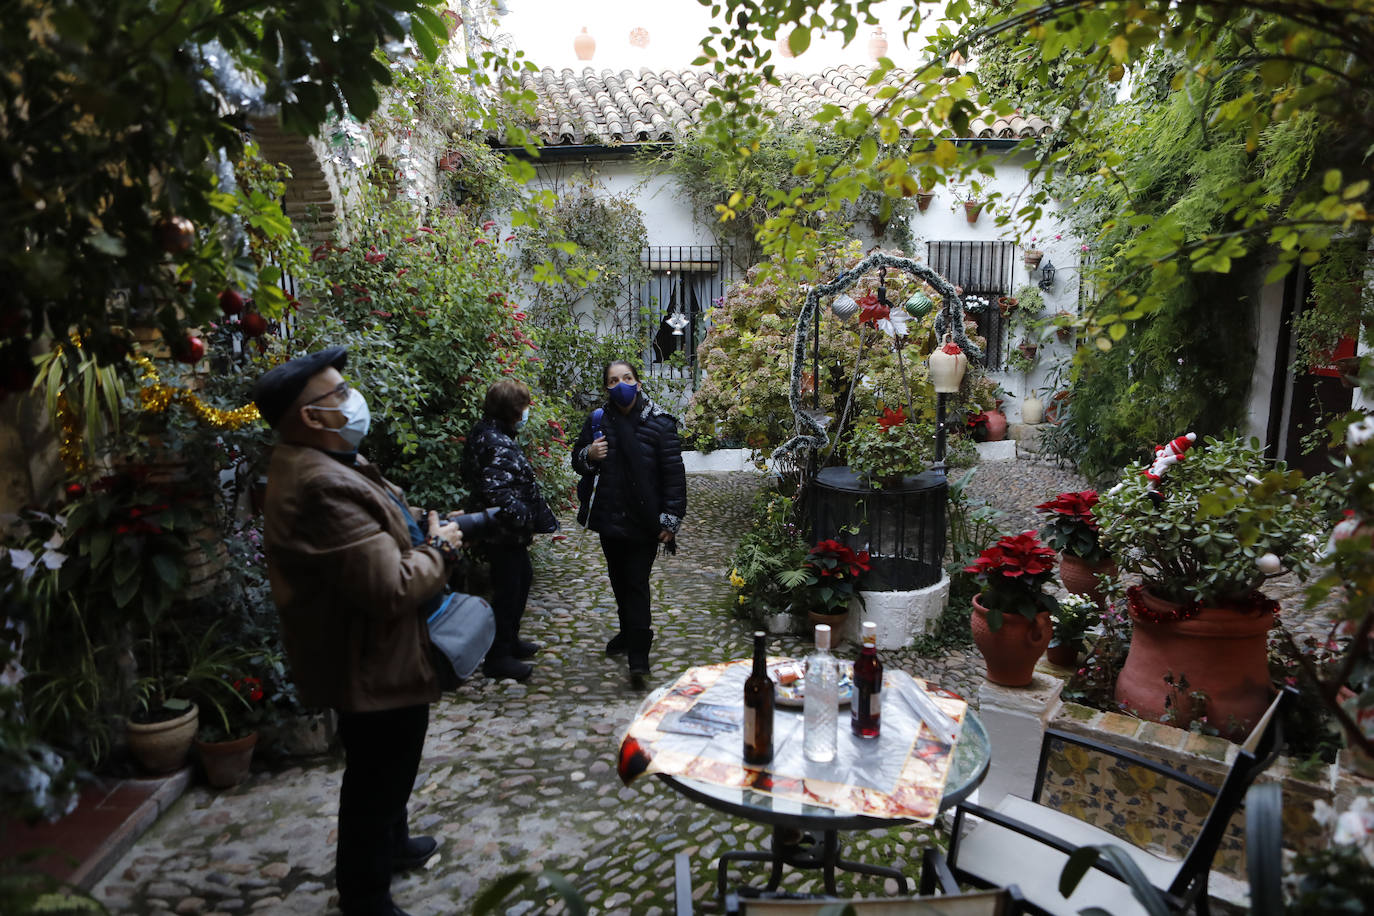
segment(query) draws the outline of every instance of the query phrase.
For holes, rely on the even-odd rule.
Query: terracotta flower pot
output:
[[[130,752],[145,770],[154,774],[170,773],[184,766],[198,726],[198,708],[193,702],[188,711],[174,718],[150,723],[139,723],[131,721],[126,723],[126,738]]]
[[[258,740],[258,732],[253,732],[241,738],[220,742],[195,742],[195,746],[205,772],[207,781],[212,787],[225,788],[239,784],[248,776],[253,752]]]
[[[1140,615],[1132,608],[1133,634],[1126,661],[1118,677],[1115,694],[1116,701],[1143,718],[1161,722],[1170,711],[1169,724],[1187,729],[1193,720],[1191,700],[1164,681],[1170,675],[1176,683],[1186,677],[1189,693],[1199,691],[1206,695],[1205,715],[1208,723],[1229,739],[1243,738],[1266,709],[1273,693],[1267,662],[1266,636],[1275,619],[1270,611],[1245,611],[1223,607],[1203,607],[1190,619],[1157,621]],[[1150,615],[1175,615],[1180,606],[1142,590],[1141,598]]]
[[[1034,249],[1030,249],[1023,252],[1023,259],[1025,266],[1028,270],[1034,270],[1038,268],[1044,256],[1044,251]]]
[[[814,611],[808,611],[808,631],[806,635],[807,639],[814,640],[814,631],[816,626],[820,624],[828,625],[831,629],[832,648],[838,645],[843,641],[845,626],[848,620],[848,613],[831,614]]]
[[[1112,558],[1092,564],[1075,555],[1061,552],[1059,558],[1059,574],[1061,582],[1068,593],[1087,597],[1101,608],[1105,599],[1101,585],[1097,577],[1105,574],[1115,580],[1119,575],[1118,568]]]
[[[976,224],[984,204],[982,201],[965,201],[964,206],[967,222],[970,224]]]
[[[924,213],[929,207],[935,196],[933,192],[929,192],[921,191],[916,194],[918,208],[919,212]]]
[[[1074,644],[1063,643],[1058,645],[1047,647],[1045,654],[1046,659],[1052,664],[1061,668],[1072,669],[1076,668],[1079,651],[1079,647]]]
[[[985,441],[994,442],[1005,440],[1008,427],[1008,422],[1005,414],[998,410],[985,411],[987,432]]]
[[[1045,651],[1052,637],[1053,631],[1050,613],[1041,611],[1033,622],[1018,613],[1003,613],[1001,627],[993,631],[986,620],[986,610],[980,603],[981,594],[974,596],[971,626],[974,642],[985,659],[988,681],[1006,686],[1019,687],[1031,684],[1036,662]]]

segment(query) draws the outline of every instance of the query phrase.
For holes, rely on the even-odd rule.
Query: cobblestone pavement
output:
[[[568,524],[566,541],[536,550],[536,578],[524,633],[545,646],[526,685],[475,678],[435,706],[411,811],[412,828],[440,838],[440,853],[425,869],[396,878],[392,893],[405,911],[421,916],[468,913],[478,892],[498,876],[518,870],[556,869],[569,877],[596,913],[648,915],[672,913],[673,855],[682,850],[691,856],[698,911],[715,912],[713,859],[723,850],[764,847],[769,829],[712,812],[650,778],[623,787],[614,773],[618,737],[644,695],[629,686],[622,659],[606,659],[601,652],[615,625],[613,603],[596,537]],[[95,893],[115,914],[336,914],[332,874],[340,759],[325,757],[284,771],[258,773],[236,789],[218,792],[200,786],[190,789],[101,881]],[[690,477],[690,510],[677,557],[660,558],[653,575],[655,629],[654,680],[662,683],[689,666],[749,655],[749,626],[731,617],[725,573],[736,540],[746,525],[751,498],[765,480],[758,474]],[[1030,507],[1064,489],[1082,489],[1083,481],[1067,470],[1034,461],[1002,461],[982,464],[970,490],[1008,512],[1007,531],[1035,525]],[[848,858],[894,864],[914,880],[930,833],[916,826],[848,835]],[[981,657],[972,648],[923,659],[912,650],[884,653],[887,663],[935,680],[975,700],[982,675]],[[514,894],[504,911],[511,914],[564,913],[558,896],[531,881]],[[840,876],[841,892],[895,892],[895,883]],[[780,637],[774,652],[799,655],[806,650],[795,637]],[[785,886],[794,890],[820,889],[810,875],[792,875]]]

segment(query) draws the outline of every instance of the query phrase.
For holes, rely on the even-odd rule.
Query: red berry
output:
[[[206,350],[203,340],[195,336],[186,336],[180,344],[173,349],[173,355],[178,361],[189,364],[194,364],[204,357]]]
[[[268,324],[265,318],[257,311],[252,311],[243,315],[241,322],[241,328],[246,336],[252,338],[262,337],[267,331]]]
[[[244,301],[241,295],[230,287],[221,292],[219,299],[220,306],[224,314],[229,315],[235,315],[242,312],[244,305]]]
[[[174,255],[183,253],[190,249],[195,239],[195,226],[189,219],[179,216],[174,216],[159,221],[155,227],[160,244],[164,251]]]

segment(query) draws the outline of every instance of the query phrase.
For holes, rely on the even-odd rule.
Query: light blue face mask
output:
[[[332,430],[339,434],[355,451],[370,428],[370,410],[364,397],[355,389],[350,389],[344,403],[337,407],[328,407],[311,405],[311,409],[341,412],[345,419],[345,426]]]
[[[515,428],[518,430],[522,429],[528,421],[530,411],[528,406],[522,412],[520,419],[515,424]]]

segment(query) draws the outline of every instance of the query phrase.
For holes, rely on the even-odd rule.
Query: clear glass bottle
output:
[[[851,732],[859,738],[878,738],[880,731],[880,716],[883,667],[876,651],[876,623],[865,621],[862,626],[862,648],[860,656],[855,662],[853,678],[854,684],[854,694],[851,703]]]
[[[831,762],[836,755],[838,709],[838,666],[834,657],[829,651],[831,640],[831,627],[822,624],[815,627],[815,652],[805,660],[804,689],[804,753],[807,759],[821,763]]]

